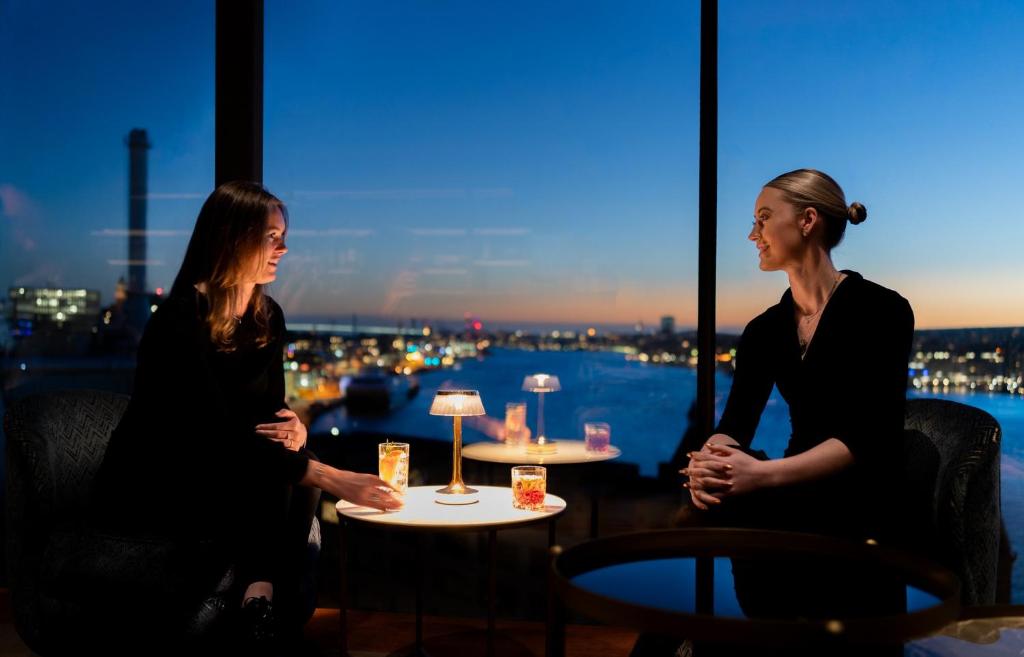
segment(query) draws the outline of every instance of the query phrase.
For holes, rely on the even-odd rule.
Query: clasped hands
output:
[[[297,451],[305,446],[307,438],[307,430],[305,426],[299,419],[296,413],[284,407],[276,413],[277,417],[284,418],[281,422],[258,424],[255,428],[256,433],[280,443],[288,450]]]
[[[689,481],[683,484],[690,492],[692,502],[698,509],[706,511],[713,506],[721,505],[724,498],[749,492],[762,486],[764,463],[740,450],[737,441],[724,434],[714,434],[705,443],[700,452],[689,452],[690,463],[688,467],[680,470],[681,474],[689,477]]]

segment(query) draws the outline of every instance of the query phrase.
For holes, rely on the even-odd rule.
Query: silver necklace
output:
[[[799,323],[801,326],[805,323],[810,324],[812,320],[821,314],[833,295],[842,277],[842,273],[838,273],[829,292],[825,300],[816,312],[804,316],[800,318]],[[801,349],[805,351],[809,343],[809,339],[805,339],[798,334],[798,339]]]

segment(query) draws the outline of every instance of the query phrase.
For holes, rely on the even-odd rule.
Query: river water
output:
[[[386,417],[352,417],[342,408],[318,417],[311,431],[324,434],[336,427],[340,433],[359,430],[451,440],[451,420],[427,414],[434,392],[445,386],[479,390],[488,416],[503,419],[505,402],[527,401],[530,428],[536,428],[536,394],[520,391],[523,377],[539,371],[559,376],[562,391],[545,395],[545,433],[554,438],[582,438],[584,421],[607,421],[612,427],[612,443],[623,451],[621,460],[637,464],[642,475],[655,476],[659,463],[669,461],[687,425],[686,413],[696,396],[696,371],[626,360],[623,354],[604,352],[541,352],[495,349],[485,358],[463,361],[455,368],[420,375],[421,390],[415,398]],[[1019,396],[978,392],[945,394],[940,396],[987,410],[1000,422],[1003,432],[1001,473],[1003,515],[1015,551],[1024,548],[1024,400]],[[753,446],[775,457],[782,456],[790,431],[787,406],[775,390],[762,416]],[[1013,602],[1024,602],[1024,559],[1019,559],[1014,569]],[[716,409],[721,414],[732,379],[727,374],[716,375]],[[469,427],[465,431],[466,443],[488,439],[485,435]],[[911,391],[911,397],[934,396]]]

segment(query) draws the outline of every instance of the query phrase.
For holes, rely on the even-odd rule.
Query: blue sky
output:
[[[682,326],[696,322],[699,2],[474,3],[470,2],[285,2],[266,0],[265,183],[290,205],[293,237],[274,292],[291,316],[364,314],[439,318],[473,312],[486,320],[627,323],[673,313]],[[782,294],[785,276],[757,272],[755,250],[746,240],[753,201],[765,180],[794,167],[811,166],[830,172],[871,214],[835,253],[836,262],[900,291],[913,302],[920,326],[1024,324],[1024,297],[1018,245],[1024,241],[1015,192],[1021,186],[1024,102],[1024,8],[1014,2],[748,2],[722,2],[720,17],[719,324],[738,327]],[[213,174],[213,3],[39,3],[0,1],[0,121],[0,286],[49,282],[98,288],[108,300],[125,254],[127,159],[123,138],[135,126],[150,132],[150,227],[162,232],[150,240],[152,285],[171,283],[201,200],[211,189]]]

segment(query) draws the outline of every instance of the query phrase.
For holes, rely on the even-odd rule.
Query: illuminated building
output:
[[[10,287],[9,294],[8,318],[14,337],[26,337],[42,329],[88,330],[95,324],[100,308],[100,291],[75,288],[50,288]]]

